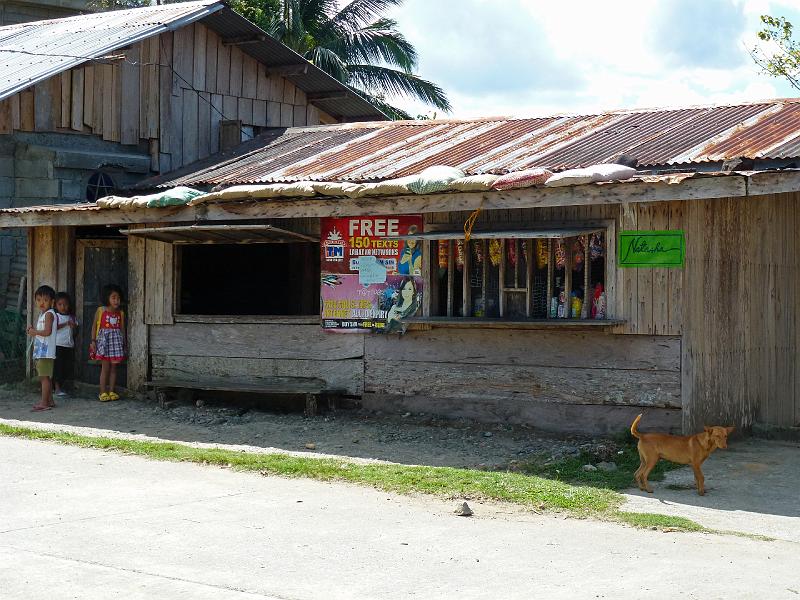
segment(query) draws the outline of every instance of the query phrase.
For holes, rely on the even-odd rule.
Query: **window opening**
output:
[[[486,236],[465,242],[459,239],[445,239],[447,233],[432,242],[430,255],[436,257],[437,268],[431,271],[437,279],[432,287],[437,293],[431,307],[432,316],[521,319],[605,319],[607,306],[606,289],[606,235],[601,230],[578,235],[553,237],[525,237],[525,232],[515,232],[508,238]]]
[[[180,314],[203,315],[256,315],[289,316],[319,314],[320,249],[318,243],[291,243],[231,244],[188,244],[176,245],[179,288],[177,306]]]
[[[86,200],[89,202],[95,202],[99,199],[112,194],[115,188],[113,180],[109,174],[105,172],[95,172],[90,177],[87,183],[86,192]]]

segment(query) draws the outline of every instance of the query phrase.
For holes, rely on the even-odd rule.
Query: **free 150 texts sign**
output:
[[[401,215],[334,218],[321,218],[321,319],[323,329],[339,331],[363,331],[368,330],[385,332],[402,331],[404,327],[402,320],[417,313],[421,305],[423,281],[422,276],[422,243],[418,240],[400,240],[387,238],[421,233],[423,229],[422,215]]]
[[[618,261],[619,267],[659,268],[668,267],[683,267],[685,255],[685,239],[683,230],[669,230],[667,231],[623,231],[619,233]]]

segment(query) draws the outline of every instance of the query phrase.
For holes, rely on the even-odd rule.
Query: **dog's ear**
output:
[[[713,427],[705,426],[704,427],[704,431],[707,432],[711,432],[713,429]]]
[[[730,427],[725,427],[727,434],[731,434],[735,429],[736,428],[732,426]]]

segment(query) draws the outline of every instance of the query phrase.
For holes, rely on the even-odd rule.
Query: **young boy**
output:
[[[28,327],[27,334],[34,337],[33,357],[38,375],[41,383],[41,401],[33,407],[33,411],[46,411],[55,406],[52,396],[52,378],[56,354],[57,318],[53,306],[55,295],[54,289],[46,285],[38,288],[34,295],[35,301],[40,311],[36,327]]]

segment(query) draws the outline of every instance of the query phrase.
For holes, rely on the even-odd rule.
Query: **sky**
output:
[[[417,74],[444,87],[454,108],[448,116],[439,110],[437,117],[470,118],[485,116],[540,116],[565,113],[584,113],[623,108],[646,108],[728,103],[800,95],[788,83],[759,73],[748,52],[757,42],[761,14],[784,16],[797,25],[796,39],[800,39],[800,0],[407,0],[388,14],[399,22],[399,30],[415,45],[420,57]],[[393,102],[414,115],[434,113],[430,107],[396,98]]]

